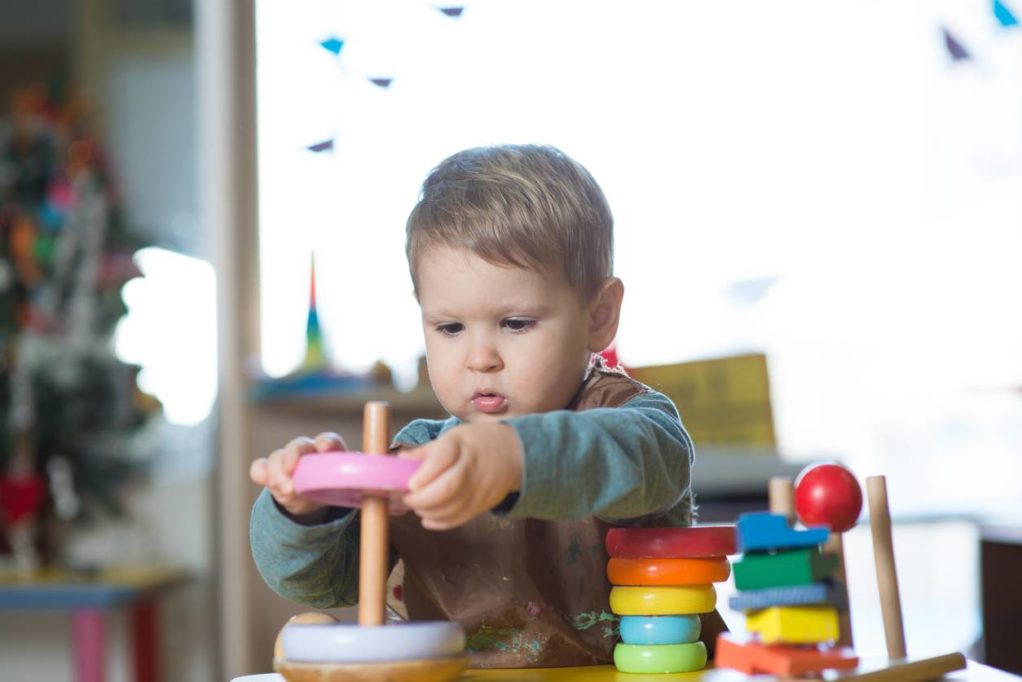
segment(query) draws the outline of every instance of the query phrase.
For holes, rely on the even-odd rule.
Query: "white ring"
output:
[[[286,660],[296,662],[333,662],[348,663],[430,659],[462,655],[465,647],[465,634],[460,624],[444,621],[431,621],[367,627],[350,624],[308,624],[290,623],[284,626],[281,636],[281,645]]]

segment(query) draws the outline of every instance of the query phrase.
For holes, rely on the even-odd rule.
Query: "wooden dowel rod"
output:
[[[902,614],[893,547],[890,512],[887,497],[885,476],[873,476],[866,479],[872,538],[887,650],[889,658],[906,658],[906,649]]]
[[[793,482],[790,477],[780,476],[770,477],[768,487],[769,507],[770,513],[784,515],[790,525],[794,524],[795,518],[794,495]]]
[[[367,496],[362,497],[361,518],[358,621],[360,626],[378,626],[384,623],[388,561],[388,532],[389,500],[385,497]],[[363,452],[367,455],[383,455],[387,453],[389,444],[390,420],[389,406],[386,402],[372,401],[365,404],[363,430]]]
[[[835,555],[838,560],[836,569],[833,575],[834,582],[848,594],[848,587],[843,546],[843,533],[832,532],[823,548],[824,553]],[[849,597],[845,609],[839,611],[839,637],[837,645],[847,647],[854,647],[854,641],[851,622],[851,601]]]

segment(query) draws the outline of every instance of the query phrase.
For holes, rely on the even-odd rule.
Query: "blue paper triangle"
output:
[[[438,9],[444,14],[449,17],[454,18],[459,18],[462,14],[464,10],[464,7],[458,6],[451,6],[449,7],[439,7]]]
[[[392,78],[386,77],[379,77],[375,78],[369,78],[370,82],[384,89],[389,88],[393,80]]]
[[[993,0],[993,12],[1000,25],[1004,27],[1011,27],[1019,24],[1019,20],[1001,0]]]
[[[951,34],[947,28],[942,28],[942,31],[946,48],[951,57],[956,61],[968,60],[971,59],[971,55],[955,37]]]
[[[332,36],[320,42],[321,46],[336,55],[339,55],[344,44],[343,40],[335,36]]]
[[[327,151],[333,151],[335,146],[335,138],[331,138],[327,140],[307,146],[307,150],[317,153]]]

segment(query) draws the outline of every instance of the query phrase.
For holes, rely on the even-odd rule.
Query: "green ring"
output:
[[[689,672],[703,669],[707,661],[707,653],[703,641],[689,643],[665,645],[633,645],[618,643],[615,647],[613,655],[615,665],[618,671],[626,673],[672,673]]]

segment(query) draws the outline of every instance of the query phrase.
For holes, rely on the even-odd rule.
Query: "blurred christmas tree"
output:
[[[51,521],[80,519],[98,508],[116,516],[121,513],[117,492],[119,484],[146,462],[136,443],[141,430],[159,410],[158,402],[136,389],[137,367],[118,361],[111,347],[115,324],[127,312],[119,293],[124,282],[139,275],[131,256],[142,244],[125,225],[107,163],[98,140],[91,134],[83,105],[54,88],[37,87],[17,94],[10,115],[0,119],[0,561],[6,552],[25,568],[52,561],[58,552],[46,530]]]

